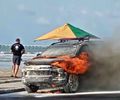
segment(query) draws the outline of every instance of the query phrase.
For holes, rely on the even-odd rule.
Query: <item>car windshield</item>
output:
[[[75,55],[77,51],[78,45],[50,45],[52,46],[48,47],[48,49],[44,51],[41,55],[41,56],[45,57],[43,56],[51,57],[62,56],[67,55],[71,56],[75,56]]]

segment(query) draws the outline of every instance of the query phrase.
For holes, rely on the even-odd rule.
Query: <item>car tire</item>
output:
[[[68,77],[68,81],[65,87],[64,88],[64,92],[67,93],[73,93],[78,91],[79,87],[79,76],[78,75],[70,74]]]
[[[25,90],[29,93],[38,92],[36,91],[40,88],[38,86],[30,85],[25,85]]]

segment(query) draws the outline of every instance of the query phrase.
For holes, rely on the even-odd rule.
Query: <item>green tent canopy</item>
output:
[[[36,40],[41,40],[56,39],[60,39],[58,40],[65,39],[74,39],[85,38],[86,37],[94,39],[98,39],[98,37],[96,37],[96,36],[89,33],[83,30],[73,26],[73,25],[66,23],[68,24],[62,25],[64,26],[59,27],[56,29],[46,34],[35,39]]]

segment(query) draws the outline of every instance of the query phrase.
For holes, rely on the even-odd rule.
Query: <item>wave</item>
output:
[[[3,54],[1,55],[0,53],[0,67],[7,67],[11,66],[12,60],[12,54]],[[24,54],[22,57],[22,63],[27,60],[32,58],[36,55],[34,54]]]

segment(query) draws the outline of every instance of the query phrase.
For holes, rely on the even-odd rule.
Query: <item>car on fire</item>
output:
[[[55,88],[63,90],[66,93],[70,93],[77,92],[79,88],[80,84],[79,79],[80,75],[84,73],[78,73],[78,74],[67,72],[64,68],[56,66],[55,66],[54,62],[62,62],[65,60],[60,56],[64,56],[66,55],[70,57],[68,58],[72,58],[71,59],[78,56],[84,52],[87,52],[89,56],[89,51],[90,41],[86,40],[70,40],[72,41],[68,40],[70,41],[65,41],[57,42],[52,44],[44,51],[39,55],[30,60],[26,61],[25,64],[25,65],[22,70],[22,82],[24,83],[26,91],[29,93],[35,92],[39,89],[53,89]]]

